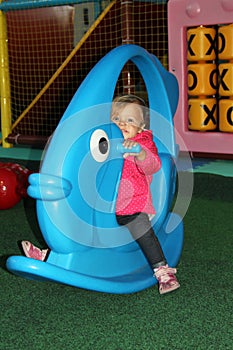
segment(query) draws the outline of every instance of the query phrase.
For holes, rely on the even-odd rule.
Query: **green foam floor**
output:
[[[216,161],[211,161],[211,162],[196,166],[195,168],[195,165],[192,171],[195,173],[209,173],[213,174],[218,175],[229,177],[233,177],[233,161],[227,160],[214,160]]]

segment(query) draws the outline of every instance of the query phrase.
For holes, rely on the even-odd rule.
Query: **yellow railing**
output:
[[[6,20],[6,16],[4,12],[0,10],[0,78],[1,112],[1,119],[2,141],[2,146],[5,148],[9,148],[13,146],[4,140],[11,132],[12,127],[11,114],[11,108],[10,85],[9,69],[8,50],[7,27]],[[1,4],[2,0],[0,0]]]

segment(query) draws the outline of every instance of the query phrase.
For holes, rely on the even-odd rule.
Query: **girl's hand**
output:
[[[141,149],[140,153],[136,153],[130,152],[132,153],[127,153],[127,152],[123,154],[123,157],[126,158],[129,156],[133,156],[136,157],[137,160],[142,161],[146,158],[146,154],[145,150]],[[123,146],[126,148],[131,149],[136,146],[138,145],[138,143],[134,141],[128,139],[123,142]]]

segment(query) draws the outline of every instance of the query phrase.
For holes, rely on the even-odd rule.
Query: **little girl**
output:
[[[159,292],[162,294],[175,290],[180,286],[175,276],[176,270],[168,266],[160,244],[151,226],[149,218],[155,214],[155,210],[152,203],[152,198],[150,190],[150,186],[153,174],[159,170],[161,166],[161,162],[153,138],[152,132],[144,129],[145,125],[147,109],[145,107],[145,102],[139,97],[132,95],[125,95],[114,99],[112,108],[111,119],[120,129],[124,138],[123,147],[130,149],[138,144],[142,147],[140,153],[124,153],[124,162],[117,200],[116,207],[116,218],[119,225],[125,225],[131,233],[132,237],[136,240],[149,263],[159,283]]]
[[[137,242],[148,261],[159,284],[159,292],[162,294],[175,290],[180,286],[175,276],[176,269],[168,266],[160,244],[151,226],[150,218],[155,215],[155,210],[152,203],[152,198],[150,189],[153,173],[157,172],[161,167],[161,163],[155,143],[153,141],[153,136],[151,131],[144,129],[146,124],[147,110],[145,103],[141,98],[133,95],[125,95],[114,99],[111,114],[111,120],[118,126],[122,133],[124,140],[123,145],[126,149],[130,149],[139,144],[142,147],[140,153],[124,153],[124,162],[116,205],[116,218],[119,225],[125,225],[130,232],[133,238]],[[22,246],[26,256],[44,261],[49,250],[41,250],[28,241],[23,241]]]

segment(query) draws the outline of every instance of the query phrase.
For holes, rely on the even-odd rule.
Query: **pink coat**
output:
[[[155,214],[155,210],[153,206],[150,186],[152,179],[153,173],[157,172],[161,167],[161,163],[155,143],[153,141],[152,131],[146,130],[138,134],[134,138],[130,139],[139,143],[146,152],[146,157],[144,161],[137,161],[134,156],[130,156],[125,159],[124,162],[120,184],[118,194],[116,206],[116,215],[128,215],[140,212],[151,214]]]

